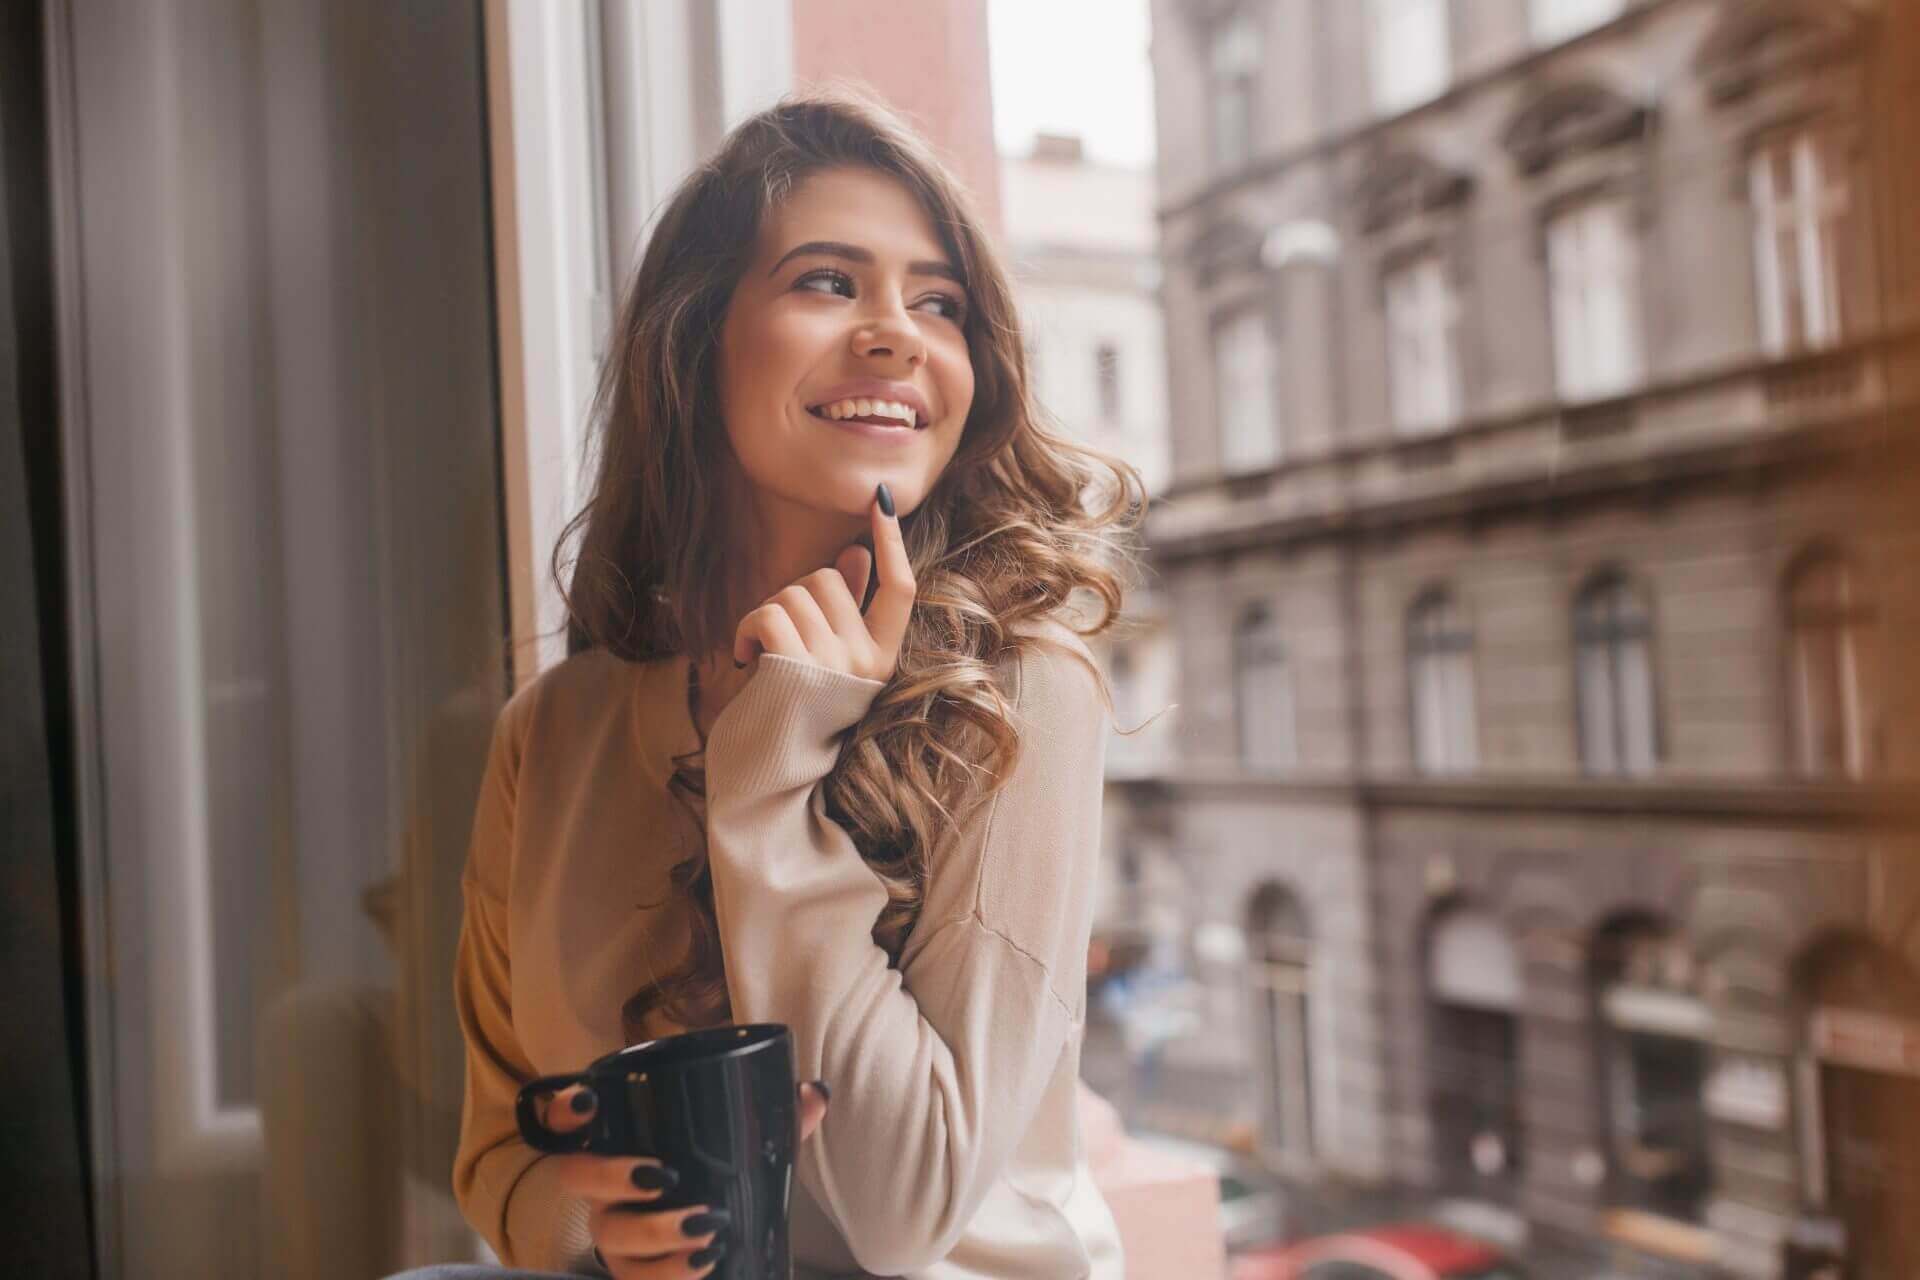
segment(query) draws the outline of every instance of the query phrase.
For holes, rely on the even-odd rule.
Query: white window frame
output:
[[[1658,763],[1657,687],[1654,674],[1652,614],[1642,593],[1625,576],[1611,573],[1594,578],[1579,594],[1574,605],[1576,696],[1582,766],[1588,773],[1644,775],[1654,771]]]
[[[1208,156],[1211,172],[1217,176],[1238,171],[1250,161],[1254,146],[1254,123],[1257,118],[1257,85],[1261,59],[1261,36],[1254,11],[1242,6],[1220,20],[1209,33],[1207,74],[1208,122]]]
[[[1642,383],[1645,369],[1640,290],[1640,250],[1630,200],[1620,194],[1588,199],[1555,212],[1548,220],[1545,231],[1557,393],[1563,401],[1579,402],[1627,392]]]
[[[1216,414],[1222,470],[1232,473],[1260,470],[1278,464],[1284,453],[1275,384],[1277,345],[1268,309],[1262,302],[1239,307],[1225,314],[1212,330],[1212,347]]]
[[[1626,0],[1529,0],[1529,25],[1533,41],[1538,46],[1557,44],[1594,29],[1625,12]]]
[[[1834,136],[1805,128],[1756,148],[1749,166],[1759,312],[1763,348],[1771,355],[1830,346],[1842,339],[1845,322],[1841,285],[1842,226],[1851,204],[1848,175]],[[1778,165],[1785,160],[1787,189],[1781,190]]]
[[[1390,269],[1383,281],[1391,414],[1397,434],[1415,436],[1442,430],[1459,418],[1460,390],[1455,334],[1459,308],[1441,255],[1428,252]]]
[[[1242,767],[1256,771],[1292,768],[1298,761],[1298,743],[1292,673],[1280,616],[1269,604],[1257,603],[1242,610],[1235,620],[1233,636],[1234,679],[1237,705],[1236,744]]]
[[[1876,765],[1875,739],[1878,716],[1869,650],[1874,622],[1873,602],[1861,592],[1857,568],[1842,556],[1823,554],[1799,567],[1788,584],[1788,615],[1794,761],[1799,772],[1807,776],[1860,778],[1869,774]],[[1839,719],[1833,727],[1816,710],[1814,663],[1818,662],[1835,688],[1830,713]],[[1807,601],[1814,573],[1831,572],[1837,575],[1836,599]],[[1832,760],[1824,742],[1831,731],[1839,734],[1840,758]],[[1815,644],[1830,649],[1830,656],[1816,654]]]
[[[1441,775],[1467,773],[1478,767],[1477,717],[1472,630],[1453,594],[1440,590],[1424,592],[1409,611],[1407,664],[1414,767],[1420,773]]]
[[[1380,114],[1393,114],[1439,97],[1447,89],[1451,75],[1448,0],[1369,0],[1372,100]]]

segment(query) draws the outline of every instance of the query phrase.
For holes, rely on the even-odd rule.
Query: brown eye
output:
[[[795,283],[795,287],[823,293],[837,293],[841,296],[853,297],[853,282],[851,277],[842,272],[829,269],[822,269],[805,274]],[[839,293],[840,288],[844,288],[845,293]]]

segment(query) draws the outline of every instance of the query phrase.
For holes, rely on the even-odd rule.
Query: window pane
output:
[[[1593,28],[1618,15],[1624,7],[1624,0],[1530,0],[1531,22],[1535,42],[1545,44],[1567,39]]]
[[[1457,415],[1456,367],[1453,340],[1453,301],[1442,262],[1430,254],[1389,274],[1384,289],[1389,347],[1390,397],[1396,429],[1405,434],[1415,434],[1445,425]]]
[[[1279,439],[1273,411],[1269,339],[1264,312],[1251,308],[1240,311],[1220,326],[1215,335],[1216,388],[1223,466],[1230,471],[1248,470],[1270,465],[1279,457]]]
[[[1403,109],[1435,97],[1446,88],[1449,54],[1446,0],[1373,0],[1374,102],[1383,112]]]
[[[1559,391],[1564,399],[1581,399],[1624,391],[1639,381],[1642,368],[1638,322],[1638,252],[1624,199],[1606,198],[1559,214],[1548,227],[1549,277]]]

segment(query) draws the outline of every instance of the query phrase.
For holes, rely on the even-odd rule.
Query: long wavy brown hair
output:
[[[825,784],[826,805],[890,894],[871,934],[896,967],[922,905],[931,849],[1009,777],[1020,744],[995,666],[1046,639],[1016,632],[1026,621],[1054,615],[1083,637],[1134,625],[1120,611],[1139,570],[1136,536],[1148,501],[1138,470],[1124,460],[1065,438],[1035,399],[1009,279],[966,193],[912,128],[861,88],[840,87],[791,96],[733,129],[714,156],[688,175],[663,211],[625,296],[594,404],[589,447],[597,446],[594,488],[555,546],[552,569],[563,590],[570,654],[596,646],[633,663],[730,646],[737,620],[728,616],[721,562],[738,522],[719,477],[730,447],[719,409],[716,354],[725,308],[753,252],[763,218],[816,170],[863,165],[898,179],[916,196],[960,271],[972,305],[964,322],[976,392],[958,449],[931,492],[901,523],[918,590],[895,672],[846,739]],[[731,1016],[704,841],[671,871],[669,896],[685,906],[689,944],[678,966],[653,978],[625,1004],[626,1029],[634,1040],[656,1007],[685,1027],[715,1026]],[[698,753],[678,759],[670,790],[695,815],[705,780]],[[1086,627],[1072,626],[1081,604],[1099,601],[1099,616]]]

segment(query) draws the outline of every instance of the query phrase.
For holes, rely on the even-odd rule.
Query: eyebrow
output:
[[[829,241],[808,241],[788,251],[769,272],[770,276],[776,274],[790,260],[801,255],[816,255],[840,258],[863,264],[872,264],[876,256],[868,249],[843,242]],[[923,260],[908,263],[909,274],[937,276],[951,281],[964,287],[965,283],[960,271],[947,262],[934,260]]]

